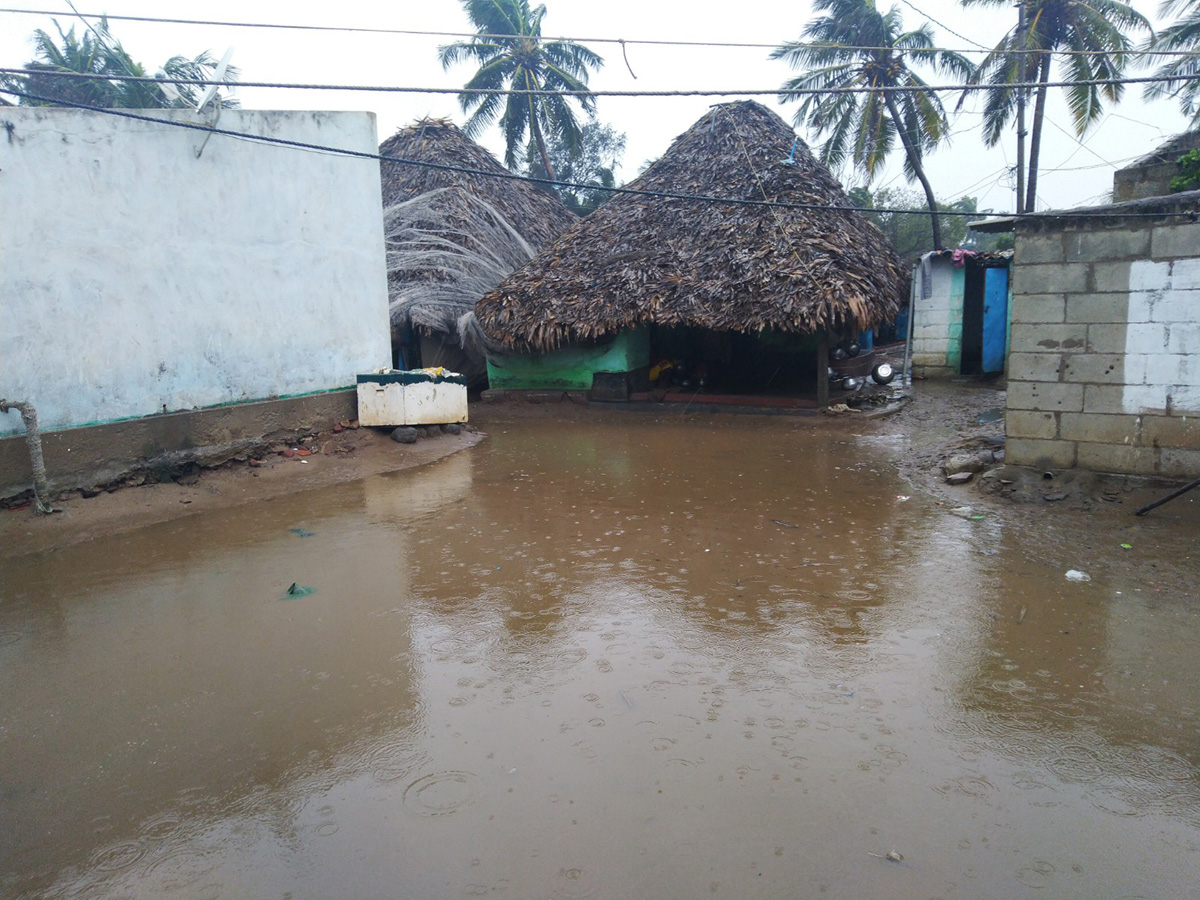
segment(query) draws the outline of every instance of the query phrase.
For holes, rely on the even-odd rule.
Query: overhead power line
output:
[[[78,13],[82,17],[142,23],[274,30],[455,38],[477,38],[482,36],[475,32],[409,29],[356,26],[309,25],[303,24],[213,20],[90,13]],[[781,42],[742,42],[695,40],[641,39],[610,37],[535,36],[511,34],[489,34],[485,37],[501,40],[523,39],[544,42],[604,43],[630,46],[634,45],[707,48],[760,49],[772,50],[780,46]],[[19,15],[54,16],[63,14],[58,11],[22,8],[0,8],[0,13]],[[990,50],[942,25],[948,32],[976,46],[969,48],[929,48],[962,53],[990,52]],[[1171,56],[1189,55],[1187,51],[1174,51],[1145,49],[1125,51],[1130,55]],[[1094,55],[1107,53],[1103,51],[1062,49],[1054,52],[1059,55]],[[845,46],[850,50],[887,50],[896,48],[866,46]],[[825,46],[817,42],[798,42],[788,42],[794,46]],[[1012,50],[1013,54],[1042,53],[1038,50]],[[922,15],[936,22],[926,14],[917,10]]]
[[[972,44],[977,48],[981,50],[991,52],[989,48],[957,32],[950,28],[942,22],[934,18],[907,0],[900,0],[907,6],[922,17],[958,38]]]
[[[365,160],[394,163],[430,169],[505,180],[522,181],[541,186],[599,190],[609,193],[669,200],[679,200],[737,206],[814,211],[899,214],[928,216],[930,211],[899,208],[864,208],[848,205],[811,204],[723,197],[709,195],[650,190],[575,182],[555,181],[507,172],[497,172],[336,147],[214,127],[202,124],[142,114],[123,109],[102,108],[44,97],[0,85],[0,93],[66,108],[93,112],[126,119],[288,148]],[[990,216],[1022,218],[1009,213],[975,212],[938,209],[939,216],[975,218]],[[1198,210],[1176,213],[1144,213],[1122,212],[1114,215],[1123,218],[1160,218],[1164,216],[1197,218]],[[1112,213],[1076,213],[1055,211],[1057,217],[1079,219],[1113,217]]]
[[[899,85],[882,88],[874,85],[816,88],[641,90],[602,90],[499,89],[306,83],[238,81],[231,82],[175,77],[143,77],[78,73],[63,70],[37,69],[36,76],[161,84],[277,89],[414,94],[605,97],[691,97],[776,96],[784,99],[814,94],[822,95],[871,93],[956,92],[988,92],[996,86],[984,84]],[[1119,85],[1200,80],[1199,74],[1184,77],[1156,75],[1111,79],[1094,79],[1074,81],[1015,82],[1003,86],[1008,90],[1099,85]],[[0,67],[0,74],[29,75],[31,71],[23,68]]]
[[[124,57],[120,53],[115,53],[99,30],[94,27],[84,15],[78,12],[72,0],[66,0],[67,4],[88,30],[94,35],[96,39],[106,52],[118,59],[122,67],[130,76],[137,77],[135,73],[131,70]]]

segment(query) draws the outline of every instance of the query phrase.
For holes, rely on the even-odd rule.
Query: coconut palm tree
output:
[[[1167,96],[1178,98],[1182,112],[1192,118],[1192,125],[1200,128],[1200,0],[1163,0],[1159,8],[1159,16],[1179,15],[1176,21],[1153,36],[1146,42],[1145,49],[1173,51],[1183,54],[1166,62],[1155,71],[1155,75],[1169,80],[1148,85],[1143,93],[1149,99]]]
[[[1066,89],[1068,106],[1076,134],[1081,137],[1102,114],[1104,101],[1119,102],[1124,90],[1121,83],[1098,84],[1094,81],[1113,81],[1122,78],[1132,45],[1127,32],[1150,28],[1148,20],[1126,3],[1115,0],[1018,0],[1020,13],[1017,26],[1007,33],[979,65],[976,83],[989,85],[984,107],[984,135],[987,146],[993,146],[1001,139],[1021,97],[1014,83],[1035,83],[1025,198],[1018,198],[1018,212],[1035,209],[1039,158],[1046,103],[1054,53],[1067,51],[1062,63],[1061,79],[1072,83]],[[1013,0],[961,0],[965,6],[1009,6]]]
[[[148,74],[111,34],[104,18],[78,37],[73,26],[65,33],[56,20],[57,39],[40,28],[33,33],[35,59],[25,64],[26,75],[4,76],[4,85],[44,99],[21,98],[21,106],[51,106],[63,103],[106,108],[159,108],[194,105],[202,88],[194,85],[161,85],[120,79],[131,76],[143,78]],[[211,79],[219,63],[206,52],[194,58],[174,56],[164,64],[161,71],[164,77],[200,80]],[[236,68],[228,67],[224,76],[227,81],[237,80]],[[219,102],[227,108],[238,105],[236,100],[226,97]],[[63,72],[101,77],[79,78],[64,77]]]
[[[928,66],[934,72],[965,79],[974,72],[972,64],[960,54],[935,48],[929,25],[905,32],[898,6],[881,13],[874,0],[815,0],[814,9],[825,14],[806,25],[802,40],[776,47],[770,58],[783,60],[803,74],[786,82],[780,90],[780,102],[800,101],[794,120],[797,126],[805,124],[828,137],[820,147],[820,159],[831,167],[840,167],[848,161],[872,180],[900,140],[904,153],[904,171],[909,180],[920,182],[929,208],[934,242],[939,250],[942,245],[937,201],[923,166],[923,156],[949,137],[948,120],[941,100],[909,65],[910,61]]]
[[[469,137],[476,137],[498,117],[506,140],[505,164],[510,168],[517,167],[521,147],[528,133],[552,181],[557,177],[547,150],[546,135],[554,135],[568,148],[578,147],[582,130],[569,101],[574,100],[589,114],[595,111],[595,97],[586,91],[589,71],[603,66],[603,59],[586,47],[569,41],[546,41],[541,38],[542,21],[547,10],[543,4],[531,9],[528,0],[462,0],[463,8],[478,31],[469,40],[439,47],[439,58],[445,70],[464,60],[480,65],[459,96],[460,106],[469,116],[463,130]],[[571,94],[510,94],[507,90],[582,92]]]

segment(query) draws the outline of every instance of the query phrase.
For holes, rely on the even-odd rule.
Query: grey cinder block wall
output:
[[[1114,173],[1113,186],[1113,201],[1120,202],[1171,194],[1170,181],[1180,173],[1179,158],[1191,150],[1200,148],[1200,129],[1174,136],[1151,153]]]
[[[1200,191],[1090,209],[1093,219],[1066,218],[1050,213],[1030,217],[1017,225],[1007,403],[1007,458],[1011,463],[1050,468],[1080,467],[1097,471],[1171,477],[1200,477],[1200,215]]]

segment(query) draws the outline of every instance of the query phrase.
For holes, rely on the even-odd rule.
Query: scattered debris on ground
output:
[[[905,435],[910,447],[901,469],[906,478],[942,500],[952,512],[971,506],[977,515],[982,507],[994,502],[1077,511],[1130,513],[1141,504],[1158,498],[1173,485],[1159,479],[1092,472],[1080,469],[1045,470],[1008,464],[1005,460],[1004,408],[1006,395],[1003,380],[924,381],[910,388],[915,400],[879,425],[881,431]]]

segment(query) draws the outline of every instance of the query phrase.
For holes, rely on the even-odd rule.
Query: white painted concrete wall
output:
[[[196,159],[197,131],[70,109],[0,109],[0,396],[34,402],[46,430],[185,409],[353,386],[356,374],[390,364],[390,355],[378,163],[215,135]],[[224,129],[375,153],[378,145],[373,113],[225,110],[218,125]],[[0,416],[0,436],[22,432],[19,416]],[[189,111],[159,111],[158,118],[194,122]]]
[[[1124,384],[1122,397],[1124,413],[1140,413],[1146,410],[1170,410],[1176,412],[1200,412],[1200,258],[1166,261],[1138,260],[1130,265],[1128,317],[1125,338]]]
[[[919,262],[914,269],[915,285],[912,360],[915,369],[926,376],[956,374],[961,353],[961,329],[964,279],[962,269],[953,268],[951,257],[947,254],[932,257],[929,261],[930,277],[932,287],[930,297],[923,296],[921,266]]]

